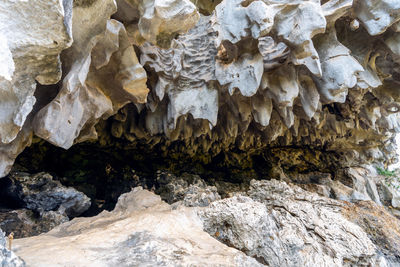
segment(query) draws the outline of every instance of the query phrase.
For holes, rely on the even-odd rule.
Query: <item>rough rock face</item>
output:
[[[8,174],[18,154],[34,140],[41,139],[66,150],[75,144],[98,139],[97,145],[127,149],[133,148],[175,159],[180,155],[206,163],[214,160],[223,167],[225,163],[253,168],[261,161],[270,164],[267,177],[279,177],[282,181],[252,181],[249,189],[236,186],[233,193],[222,181],[211,187],[198,177],[188,176],[176,177],[160,172],[152,185],[160,185],[155,190],[168,204],[150,192],[138,188],[121,197],[114,211],[65,223],[45,235],[16,241],[18,253],[32,266],[62,264],[82,266],[160,265],[284,266],[395,266],[400,264],[400,238],[397,220],[380,205],[386,205],[391,213],[400,218],[400,194],[395,190],[400,182],[386,180],[358,166],[365,163],[383,166],[395,161],[394,135],[400,131],[400,2],[390,0],[47,0],[2,0],[0,7],[0,178]],[[47,174],[11,176],[10,186],[1,187],[22,209],[0,214],[22,233],[43,231],[80,214],[89,207],[90,201],[84,194],[62,186]],[[24,225],[33,223],[32,214],[45,224],[32,230]],[[105,172],[112,172],[112,167],[105,165]],[[0,234],[0,253],[4,237]],[[299,183],[299,187],[291,185],[289,181]],[[3,254],[14,256],[4,249]]]
[[[15,200],[13,201],[22,202],[23,207],[38,212],[44,212],[54,210],[60,210],[68,216],[72,217],[80,215],[90,207],[90,201],[87,196],[73,188],[63,187],[59,181],[53,180],[52,176],[46,173],[39,173],[34,175],[30,175],[26,173],[13,173],[10,178],[11,182],[3,188],[4,194]]]
[[[136,187],[132,192],[121,196],[115,209],[111,212],[104,212],[95,217],[89,218],[77,218],[52,230],[48,233],[40,236],[24,239],[14,240],[16,253],[22,257],[29,266],[57,266],[61,265],[84,266],[184,266],[192,265],[199,266],[211,265],[226,266],[262,266],[257,261],[241,252],[220,243],[202,230],[201,222],[194,211],[188,209],[172,210],[169,205],[161,201],[160,197]]]
[[[348,266],[352,265],[362,266],[374,263],[376,254],[374,245],[360,227],[350,222],[340,214],[340,208],[344,207],[343,203],[314,195],[306,192],[297,187],[291,187],[284,183],[273,180],[269,181],[252,182],[248,193],[249,197],[239,196],[212,203],[206,210],[202,211],[201,216],[205,223],[205,230],[211,234],[215,234],[219,240],[236,248],[270,266]]]
[[[344,201],[329,199],[277,180],[257,181],[253,180],[248,191],[239,193],[232,197],[215,201],[204,207],[195,207],[196,199],[172,206],[161,201],[160,197],[140,188],[136,188],[131,192],[121,196],[113,212],[104,211],[96,217],[88,218],[77,218],[61,225],[46,234],[35,237],[15,240],[15,252],[25,260],[29,266],[55,265],[66,264],[77,266],[134,266],[138,264],[176,266],[196,265],[231,266],[397,266],[399,262],[399,241],[398,220],[369,200],[355,205]],[[199,187],[198,194],[203,191]]]
[[[201,207],[208,206],[212,202],[221,199],[220,195],[219,195],[215,186],[207,186],[205,182],[197,175],[183,174],[182,176],[178,177],[169,173],[164,172],[159,172],[157,175],[157,180],[159,187],[156,191],[157,194],[159,194],[161,198],[170,204],[174,203],[174,205],[183,205],[189,207]]]
[[[1,114],[0,121],[0,175],[4,176],[9,170],[14,159],[26,146],[30,144],[32,116],[29,116],[36,101],[34,94],[37,86],[36,82],[45,85],[57,83],[61,78],[61,64],[59,55],[62,50],[70,46],[72,42],[71,30],[70,26],[72,1],[59,1],[55,0],[47,1],[13,1],[7,0],[0,3],[0,49],[1,53],[0,74],[1,97],[0,106]],[[49,20],[43,20],[43,16],[48,16]]]
[[[0,209],[0,229],[7,233],[14,232],[14,238],[20,238],[38,235],[49,231],[55,227],[70,220],[65,214],[58,211],[51,211],[36,213],[31,210],[25,209],[10,210],[6,210]]]
[[[369,266],[398,266],[398,260],[400,241],[398,222],[381,204],[374,203],[366,192],[369,185],[361,185],[359,181],[353,181],[353,185],[346,186],[339,181],[332,181],[329,175],[320,173],[314,173],[306,175],[300,175],[294,180],[308,190],[276,180],[266,181],[251,181],[249,189],[242,190],[235,189],[227,194],[231,196],[222,200],[218,198],[205,208],[197,211],[202,220],[205,231],[227,245],[238,249],[255,258],[260,262],[269,266]],[[197,206],[197,198],[179,200],[183,192],[193,195],[204,196],[204,189],[195,186],[201,183],[196,176],[186,175],[178,178],[166,174],[167,180],[177,181],[178,187],[169,183],[164,187],[169,193],[167,199],[176,201],[173,206]],[[348,169],[344,172],[355,179],[370,178],[371,182],[376,178],[369,170],[360,168],[356,169]],[[329,194],[330,191],[338,190],[338,186],[347,189],[342,195]],[[307,191],[316,191],[320,196]],[[376,180],[376,184],[381,184],[381,180]],[[374,201],[380,203],[379,197]],[[326,197],[334,197],[336,200]]]
[[[110,20],[110,16],[118,10],[114,0],[100,1],[66,1],[10,1],[2,2],[0,8],[2,14],[0,18],[0,41],[3,61],[0,70],[0,81],[4,90],[0,108],[3,117],[0,138],[0,176],[4,176],[10,169],[15,158],[30,142],[33,130],[38,136],[60,147],[68,148],[75,142],[96,138],[97,134],[94,128],[99,119],[108,117],[116,112],[127,103],[145,103],[147,98],[146,73],[139,63],[133,47],[130,43],[124,25],[116,20]],[[137,20],[134,16],[138,11],[140,33],[143,38],[158,42],[159,37],[164,40],[166,35],[175,35],[195,25],[199,15],[194,5],[188,0],[163,2],[164,1],[131,1],[136,11],[132,11],[130,19]],[[60,88],[54,88],[58,93],[54,99],[48,99],[48,96],[41,96],[39,110],[34,109],[36,81],[43,85],[56,84],[61,78],[60,51],[72,46],[63,52],[63,81]],[[36,90],[40,96],[41,87]],[[18,19],[23,17],[26,21]],[[187,23],[182,24],[185,19]]]
[[[399,80],[399,33],[400,7],[396,1],[345,0],[313,1],[236,0],[206,1],[173,0],[169,1],[147,0],[119,0],[7,1],[0,3],[0,49],[1,53],[0,80],[1,86],[0,177],[9,172],[15,158],[31,142],[32,133],[57,146],[68,148],[76,143],[100,137],[102,144],[112,143],[110,136],[134,142],[144,142],[150,147],[160,143],[165,151],[176,140],[174,150],[192,155],[199,152],[210,157],[235,148],[248,154],[266,147],[309,147],[337,153],[340,157],[339,164],[348,165],[364,162],[391,162],[394,149],[393,136],[398,130],[399,95],[397,91]],[[109,123],[101,122],[111,116]]]
[[[3,267],[22,267],[26,266],[24,261],[17,257],[13,251],[8,250],[7,243],[4,232],[0,229],[0,266]]]
[[[194,29],[174,39],[170,49],[161,49],[148,43],[140,46],[141,54],[140,61],[152,74],[150,81],[152,88],[145,111],[127,105],[121,112],[122,116],[116,117],[112,125],[114,137],[122,136],[131,141],[140,138],[153,139],[159,134],[165,135],[171,140],[182,140],[185,144],[177,148],[190,155],[199,150],[205,154],[216,154],[236,146],[243,151],[268,146],[312,146],[342,153],[341,160],[349,164],[374,160],[383,161],[393,151],[391,135],[398,130],[397,121],[397,107],[394,87],[397,83],[395,71],[388,68],[396,65],[396,56],[388,46],[377,44],[388,37],[393,35],[390,28],[385,36],[375,32],[370,37],[363,25],[374,24],[372,14],[388,12],[386,4],[376,6],[367,1],[359,1],[353,5],[353,1],[309,1],[221,1],[210,17],[202,17]],[[394,19],[386,22],[384,30],[400,18],[393,14]],[[141,117],[132,121],[128,115],[133,113]],[[359,12],[359,19],[354,14],[362,10],[366,12]],[[383,58],[383,54],[392,56]]]
[[[69,221],[69,218],[78,216],[90,208],[91,202],[87,196],[73,188],[64,186],[47,173],[40,173],[32,175],[25,173],[13,173],[6,178],[3,178],[0,182],[0,206],[4,206],[9,208],[0,208],[0,228],[8,233],[14,232],[15,238],[19,238],[36,235],[46,232],[63,223]],[[16,210],[9,210],[13,208]]]

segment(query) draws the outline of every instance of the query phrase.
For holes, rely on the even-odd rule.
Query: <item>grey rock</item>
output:
[[[314,184],[297,184],[298,186],[306,191],[315,193],[321,196],[326,197],[331,197],[331,189],[330,187],[326,185]]]
[[[76,218],[71,221],[57,227],[48,233],[35,237],[15,240],[15,252],[24,259],[28,266],[57,266],[61,265],[82,266],[225,266],[263,266],[254,259],[235,249],[222,244],[203,231],[201,222],[192,208],[183,207],[173,210],[156,195],[141,188],[135,188],[132,192],[122,195],[114,211],[110,212],[104,211],[95,217],[85,218]]]
[[[26,146],[30,145],[30,140],[32,133],[31,125],[32,115],[36,101],[34,94],[37,86],[37,82],[43,85],[56,84],[61,78],[61,68],[60,53],[72,44],[71,32],[71,18],[72,0],[60,1],[56,0],[30,1],[21,1],[5,0],[0,3],[0,78],[0,85],[2,89],[0,93],[0,108],[1,112],[0,119],[0,177],[4,176],[9,172],[16,157]],[[44,21],[43,17],[49,18]]]
[[[59,55],[62,50],[70,46],[72,39],[69,31],[70,23],[71,6],[72,0],[64,1],[42,1],[32,2],[7,0],[1,2],[0,9],[0,40],[2,49],[6,58],[1,64],[2,73],[0,77],[0,83],[2,87],[0,107],[3,111],[1,116],[0,144],[7,144],[14,140],[23,126],[28,115],[31,111],[36,100],[33,95],[36,87],[36,80],[42,84],[55,84],[61,79],[61,67]],[[43,15],[47,16],[50,20],[42,20]]]
[[[156,44],[161,47],[167,48],[171,45],[171,41],[177,34],[186,32],[195,25],[199,18],[199,13],[194,4],[188,0],[177,0],[165,2],[161,2],[154,0],[117,0],[118,10],[114,17],[123,22],[129,28],[137,33],[132,34],[136,40],[134,41],[140,43],[143,39]],[[184,21],[186,23],[180,23]]]
[[[370,0],[361,0],[354,6],[354,10],[357,16],[364,25],[370,34],[373,35],[381,34],[389,27],[400,19],[400,5],[397,1],[383,0],[372,1]]]
[[[400,182],[397,180],[387,181],[383,178],[380,182],[379,186],[381,190],[380,189],[381,192],[382,202],[387,203],[391,206],[397,209],[400,209],[400,193],[398,189],[400,185]]]
[[[182,205],[189,207],[203,207],[207,206],[212,202],[221,199],[220,195],[219,195],[215,186],[209,186],[197,175],[192,175],[186,173],[178,177],[169,173],[163,172],[159,172],[157,175],[157,181],[160,185],[160,188],[155,191],[162,197],[163,201],[164,200],[170,204],[176,203],[173,206]]]
[[[362,168],[348,168],[344,171],[348,177],[352,179],[353,185],[353,189],[363,195],[364,195],[364,199],[359,200],[372,200],[378,204],[381,204],[377,189],[376,183],[378,183],[380,179],[377,179],[376,175],[374,175],[368,169]]]
[[[0,228],[5,232],[9,233],[14,232],[14,238],[21,238],[38,235],[49,231],[55,227],[65,222],[69,221],[69,219],[64,212],[56,211],[44,211],[39,214],[30,210],[26,209],[19,209],[15,210],[0,210]]]
[[[53,265],[94,266],[133,266],[137,265],[150,266],[185,266],[189,265],[198,266],[322,266],[398,266],[400,251],[399,225],[394,217],[372,201],[360,201],[354,204],[322,197],[281,181],[253,181],[248,191],[229,198],[214,201],[208,207],[186,207],[182,205],[174,208],[162,201],[161,197],[141,188],[136,188],[120,197],[115,209],[111,212],[105,211],[95,217],[85,218],[76,218],[55,228],[48,233],[35,237],[15,240],[15,251],[31,266]]]
[[[78,191],[73,188],[62,186],[60,182],[56,180],[49,174],[45,173],[40,173],[32,175],[25,173],[14,173],[9,176],[12,182],[6,190],[8,194],[17,198],[22,202],[24,207],[26,208],[40,213],[58,210],[61,214],[65,214],[70,217],[74,217],[80,215],[90,207],[91,203],[89,198],[84,194]],[[50,213],[44,216],[52,216]]]
[[[354,191],[351,187],[345,185],[339,181],[332,181],[330,185],[330,187],[334,196],[334,198],[339,200],[351,202],[353,200],[357,200],[360,196],[362,200],[367,198],[366,196]]]
[[[305,174],[296,174],[290,175],[290,181],[297,183],[302,188],[308,191],[317,193],[322,196],[335,198],[335,199],[352,202],[356,202],[360,200],[366,201],[371,200],[377,203],[378,205],[382,205],[381,200],[382,197],[379,194],[377,185],[380,186],[382,182],[382,177],[379,177],[373,169],[363,166],[365,167],[352,167],[336,170],[335,176],[335,180],[332,180],[331,175],[327,173],[312,172]],[[386,196],[384,200],[387,201],[386,197],[388,196],[384,190]]]
[[[304,191],[298,187],[274,180],[268,181],[256,181],[252,180],[247,196],[239,196],[214,202],[207,207],[199,211],[200,216],[204,222],[204,229],[221,241],[244,252],[269,266],[363,266],[374,265],[378,257],[374,245],[362,228],[348,220],[340,211],[344,203]]]

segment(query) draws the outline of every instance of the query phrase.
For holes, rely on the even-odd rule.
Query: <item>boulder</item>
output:
[[[398,220],[372,201],[352,203],[323,197],[282,181],[272,180],[253,181],[246,192],[237,192],[235,196],[211,202],[208,206],[198,207],[172,206],[162,201],[160,197],[151,192],[138,187],[130,192],[122,195],[113,211],[104,211],[95,217],[77,218],[60,225],[43,235],[15,240],[15,252],[24,259],[29,266],[56,265],[91,266],[123,266],[148,265],[185,266],[189,265],[238,266],[399,266],[399,237]]]
[[[323,197],[310,193],[299,188],[276,180],[266,181],[258,181],[252,180],[248,194],[214,202],[208,207],[200,211],[200,216],[204,222],[204,229],[222,242],[240,250],[268,266],[350,266],[351,264],[359,266],[370,264],[374,265],[376,261],[376,253],[374,245],[363,230],[340,214],[340,209],[347,206],[342,202]]]
[[[74,217],[79,215],[86,211],[91,205],[90,199],[87,196],[73,188],[64,186],[58,181],[53,179],[51,175],[47,173],[39,173],[32,175],[25,173],[17,172],[12,174],[8,177],[9,181],[1,181],[5,186],[1,189],[4,196],[20,204],[24,208],[40,213],[52,211],[57,211],[69,217]]]
[[[183,208],[174,210],[157,196],[150,192],[141,188],[135,188],[132,192],[121,195],[115,210],[111,212],[105,211],[95,217],[85,218],[76,218],[55,228],[48,233],[40,236],[15,240],[15,250],[26,262],[28,266],[57,266],[61,265],[84,266],[204,266],[263,266],[254,259],[247,256],[242,252],[224,245],[203,231],[201,222],[192,208]]]

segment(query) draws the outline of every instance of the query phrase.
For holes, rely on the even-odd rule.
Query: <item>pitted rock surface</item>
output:
[[[399,95],[397,91],[399,80],[399,3],[387,0],[301,1],[245,0],[201,1],[178,0],[164,1],[151,0],[63,1],[6,1],[0,3],[0,46],[1,52],[0,83],[4,85],[0,105],[2,127],[0,131],[0,176],[5,176],[10,170],[17,155],[30,145],[33,134],[66,150],[76,143],[97,139],[101,145],[113,145],[118,142],[143,143],[150,149],[158,145],[161,151],[192,156],[200,154],[205,162],[222,153],[230,154],[229,162],[242,164],[248,154],[260,153],[263,149],[289,147],[307,148],[333,152],[327,163],[332,165],[350,166],[374,162],[381,165],[395,161],[393,139],[399,130]],[[45,86],[51,85],[53,98],[44,93]]]
[[[186,207],[182,205],[174,207],[162,201],[160,197],[149,191],[138,188],[121,196],[113,212],[104,211],[95,217],[85,218],[76,218],[55,228],[48,233],[39,236],[15,240],[15,252],[25,260],[29,266],[69,264],[75,266],[106,266],[115,265],[128,266],[144,264],[145,266],[158,265],[174,266],[199,265],[224,266],[380,266],[397,266],[399,262],[398,240],[400,236],[395,224],[399,221],[371,201],[357,204],[322,197],[281,181],[273,180],[251,181],[249,190],[228,198],[214,201],[206,207]]]

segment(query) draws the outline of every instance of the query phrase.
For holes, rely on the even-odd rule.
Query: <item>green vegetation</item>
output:
[[[396,175],[394,170],[392,171],[385,169],[384,169],[377,167],[377,171],[379,175],[382,175],[386,177],[394,177]]]
[[[400,188],[400,182],[399,171],[398,169],[394,170],[391,171],[387,169],[383,169],[379,167],[376,168],[376,169],[379,175],[381,175],[385,177],[385,183],[389,186],[399,190]]]

